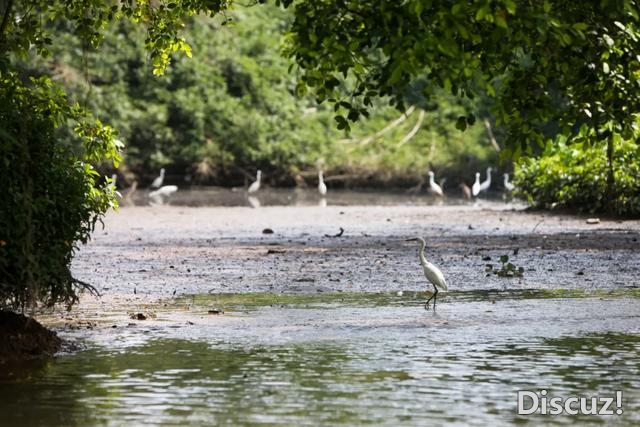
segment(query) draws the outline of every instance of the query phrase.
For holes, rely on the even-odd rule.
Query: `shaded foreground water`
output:
[[[439,300],[436,314],[421,307],[424,294],[417,292],[283,296],[275,294],[190,295],[156,307],[146,321],[131,321],[101,313],[102,321],[91,329],[64,329],[61,335],[75,342],[87,341],[85,349],[61,356],[23,377],[6,379],[0,384],[0,409],[3,425],[324,425],[440,425],[454,423],[465,425],[501,425],[532,421],[536,423],[638,425],[640,421],[640,311],[637,289],[579,293],[515,291],[495,292],[451,292]],[[615,397],[615,391],[623,391],[621,406],[610,407],[622,415],[517,415],[517,390],[547,391],[547,397],[587,397],[590,410],[592,397]]]

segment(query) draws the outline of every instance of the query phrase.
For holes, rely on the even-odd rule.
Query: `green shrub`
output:
[[[0,308],[24,309],[40,302],[49,305],[60,302],[72,305],[77,299],[76,289],[83,288],[94,290],[91,286],[73,278],[69,269],[71,260],[79,242],[86,243],[98,220],[110,208],[116,206],[114,189],[108,182],[98,185],[99,175],[90,164],[106,158],[117,164],[119,156],[112,129],[89,117],[79,107],[70,105],[65,95],[47,79],[34,80],[28,87],[12,74],[6,73],[0,77]],[[69,123],[75,126],[70,132]]]
[[[516,195],[539,207],[548,208],[564,208],[580,212],[597,213],[612,213],[622,216],[640,216],[640,147],[635,141],[623,140],[618,136],[614,136],[613,168],[615,184],[611,193],[607,184],[608,163],[606,146],[588,146],[582,143],[568,144],[564,141],[559,141],[549,145],[541,156],[536,158],[522,158],[516,166],[514,181],[516,188]]]

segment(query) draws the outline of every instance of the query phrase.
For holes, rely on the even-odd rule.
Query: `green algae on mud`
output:
[[[194,307],[204,306],[232,310],[249,310],[266,306],[282,306],[310,308],[330,308],[335,305],[368,307],[416,305],[422,304],[431,293],[430,289],[425,291],[407,291],[366,293],[358,292],[321,292],[313,294],[289,293],[225,293],[186,295],[178,298],[173,302],[178,305],[188,304]],[[483,301],[560,298],[621,298],[625,297],[640,298],[640,288],[634,288],[556,289],[496,289],[469,291],[457,291],[439,292],[439,298],[440,304],[444,304],[448,301]]]

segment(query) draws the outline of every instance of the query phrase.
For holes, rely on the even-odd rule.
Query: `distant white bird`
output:
[[[445,196],[444,195],[443,191],[440,185],[437,184],[434,179],[434,174],[432,171],[428,171],[429,179],[429,191],[436,196],[441,197]]]
[[[472,186],[472,194],[475,198],[479,194],[481,185],[480,182],[480,173],[478,172],[476,172],[475,177],[475,181],[473,185]]]
[[[445,291],[449,289],[444,276],[441,270],[427,260],[424,252],[426,244],[425,240],[421,237],[417,237],[415,238],[407,239],[407,241],[418,241],[420,245],[419,255],[420,263],[423,268],[425,277],[434,287],[434,292],[425,304],[425,309],[428,309],[428,305],[432,298],[434,301],[433,307],[435,311],[437,293],[439,288]]]
[[[174,193],[178,191],[178,187],[175,185],[166,185],[168,186],[163,186],[156,190],[149,193],[149,197],[154,198],[167,197]]]
[[[504,187],[507,192],[511,192],[514,190],[515,186],[510,182],[509,181],[509,175],[508,173],[504,173]]]
[[[487,173],[487,177],[486,180],[481,183],[479,191],[486,191],[490,188],[491,182],[491,178],[492,168],[490,167],[488,167],[486,173]]]
[[[166,169],[162,168],[160,170],[160,175],[154,179],[154,180],[151,185],[151,188],[158,188],[162,186],[164,180],[165,174],[165,170]]]
[[[319,171],[318,174],[318,179],[319,181],[318,186],[318,190],[320,194],[324,196],[327,192],[327,187],[323,179],[323,171]]]
[[[261,170],[258,170],[257,173],[256,177],[256,181],[251,184],[248,189],[248,193],[254,193],[258,191],[260,187],[261,177]]]

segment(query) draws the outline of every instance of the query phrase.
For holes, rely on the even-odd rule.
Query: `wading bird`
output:
[[[319,192],[322,196],[326,195],[327,191],[327,187],[323,179],[323,171],[319,171],[318,174],[318,179],[319,181],[318,186],[318,190]]]
[[[440,185],[437,184],[434,179],[434,174],[432,171],[428,171],[429,179],[429,191],[436,196],[441,197],[445,196],[444,195],[443,191]]]
[[[160,175],[154,179],[154,180],[151,185],[151,188],[158,188],[162,186],[164,180],[165,174],[165,170],[166,169],[162,168],[160,170]]]
[[[160,187],[160,188],[149,193],[150,205],[162,205],[166,203],[170,196],[174,193],[178,191],[178,187],[174,185],[168,185]]]
[[[420,263],[423,268],[425,277],[434,287],[434,292],[425,304],[425,309],[428,309],[429,302],[433,299],[434,303],[433,306],[435,311],[437,293],[439,288],[445,291],[448,289],[444,275],[438,268],[427,260],[424,252],[426,244],[425,240],[421,237],[414,238],[408,239],[405,241],[417,241],[420,245],[419,255]]]
[[[472,186],[472,195],[475,197],[479,195],[481,183],[480,185],[480,173],[478,172],[476,172],[475,177],[475,181],[473,185]]]
[[[486,191],[490,188],[491,182],[491,178],[492,168],[488,166],[486,173],[487,173],[487,177],[485,181],[483,181],[480,185],[479,191],[482,192],[482,191]]]
[[[153,198],[160,197],[167,197],[178,191],[178,187],[174,185],[166,185],[168,186],[163,186],[158,189],[154,191],[149,193],[149,197]]]
[[[514,190],[515,186],[510,182],[509,181],[509,175],[508,173],[504,173],[504,187],[507,192],[510,192]]]
[[[251,184],[248,189],[248,193],[254,193],[258,191],[260,187],[261,177],[261,170],[258,170],[256,176],[256,181]]]

